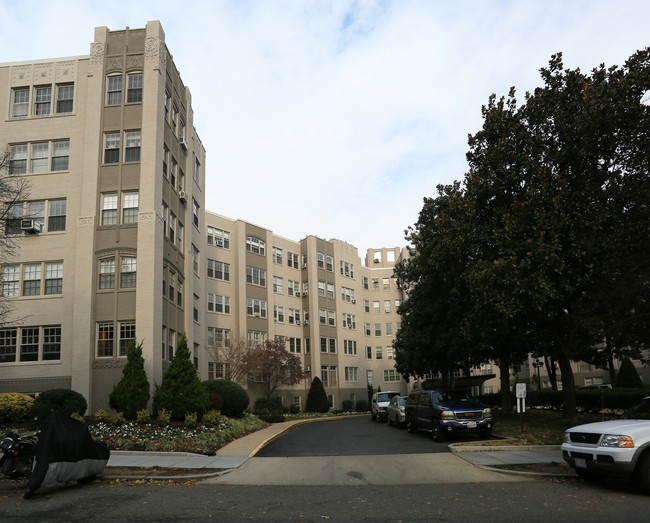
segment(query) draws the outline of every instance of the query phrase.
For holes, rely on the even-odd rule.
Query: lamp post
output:
[[[541,390],[540,368],[545,364],[537,359],[532,363],[532,366],[536,369],[537,373],[538,383],[537,381],[538,389],[539,390]]]

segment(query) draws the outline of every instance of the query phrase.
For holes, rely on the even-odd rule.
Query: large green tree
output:
[[[123,374],[121,380],[115,384],[113,389],[109,396],[109,403],[112,409],[118,412],[122,412],[126,419],[135,419],[138,411],[146,408],[150,397],[150,385],[144,367],[144,359],[142,356],[142,343],[136,344],[136,340],[132,339],[129,343],[127,351],[127,361],[123,369]]]

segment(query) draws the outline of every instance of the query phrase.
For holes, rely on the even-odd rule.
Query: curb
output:
[[[557,451],[561,450],[561,445],[480,445],[466,445],[454,443],[447,446],[452,453],[468,452],[507,451],[527,451],[544,450]]]
[[[538,477],[544,477],[567,478],[578,478],[577,474],[546,473],[536,472],[532,472],[512,470],[500,468],[484,465],[474,465],[475,467],[480,468],[484,470],[506,474],[511,475],[529,476]]]

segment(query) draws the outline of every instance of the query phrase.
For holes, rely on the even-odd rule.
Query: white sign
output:
[[[526,384],[524,383],[517,383],[516,386],[516,398],[525,398],[526,396]]]

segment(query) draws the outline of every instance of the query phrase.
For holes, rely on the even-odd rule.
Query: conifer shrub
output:
[[[123,369],[122,379],[114,385],[113,389],[109,396],[109,403],[112,409],[118,412],[122,412],[126,419],[132,420],[136,419],[137,413],[140,409],[145,409],[150,398],[150,385],[144,367],[144,359],[142,356],[142,343],[136,344],[135,338],[129,342],[127,353],[127,361]]]
[[[122,412],[118,412],[110,418],[110,420],[111,424],[116,425],[122,425],[126,421],[125,417]]]
[[[165,410],[166,409],[161,409],[158,413],[157,417],[157,421],[160,426],[168,426],[171,420],[171,413]]]
[[[29,418],[30,412],[34,402],[34,398],[25,394],[19,393],[0,393],[0,422],[13,422],[23,420]]]
[[[203,385],[207,391],[212,409],[218,410],[224,415],[230,417],[237,418],[241,417],[248,406],[250,401],[249,396],[245,389],[237,383],[229,380],[221,379],[204,381]]]
[[[203,417],[202,422],[205,426],[212,427],[217,426],[221,418],[221,413],[217,410],[214,409],[207,412]]]
[[[198,413],[195,412],[191,413],[186,413],[184,423],[185,427],[191,428],[196,427],[197,423],[197,414]]]
[[[315,377],[311,384],[306,403],[306,412],[317,412],[324,413],[329,411],[329,401],[323,386],[322,382],[319,377]]]
[[[150,422],[151,417],[149,413],[146,409],[140,409],[136,414],[136,419],[138,423],[146,423]]]
[[[52,411],[58,411],[69,416],[75,411],[81,416],[85,415],[87,408],[87,402],[83,395],[73,390],[60,388],[61,389],[52,389],[45,391],[38,396],[34,402],[29,414],[41,420],[47,418]]]
[[[634,365],[630,359],[624,359],[622,362],[615,380],[615,388],[643,388],[643,383]]]
[[[96,410],[95,417],[96,421],[101,422],[106,422],[111,418],[108,414],[105,409],[101,408],[97,411]]]
[[[208,393],[198,377],[196,369],[191,361],[185,334],[177,342],[177,349],[171,364],[165,372],[160,386],[156,386],[153,401],[153,412],[158,412],[162,409],[169,411],[173,420],[184,420],[186,414],[196,412],[199,417],[211,407]]]

